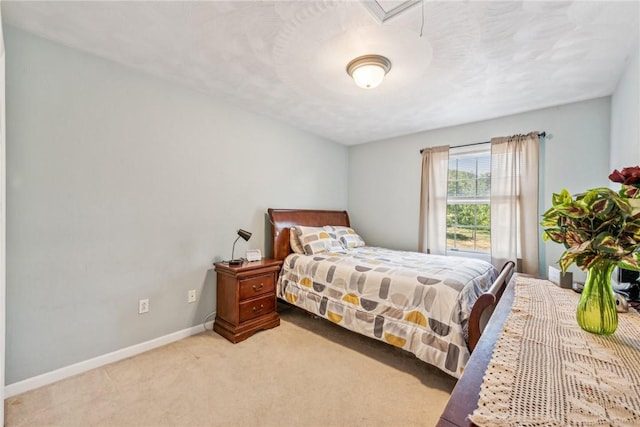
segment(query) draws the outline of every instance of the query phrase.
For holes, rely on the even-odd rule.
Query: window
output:
[[[491,154],[490,144],[483,144],[479,146],[456,148],[451,149],[449,159],[446,223],[447,227],[447,251],[464,251],[486,253],[490,253],[490,200],[491,170],[490,166]]]

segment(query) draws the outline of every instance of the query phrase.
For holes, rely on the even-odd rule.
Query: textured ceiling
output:
[[[4,22],[53,40],[183,84],[338,142],[349,145],[522,112],[611,94],[632,53],[638,48],[640,4],[636,1],[470,2],[424,1],[381,23],[364,3],[356,1],[108,2],[21,2],[2,0],[2,12]],[[381,86],[372,90],[358,89],[345,72],[346,63],[362,54],[381,54],[392,60],[392,68]],[[378,1],[384,11],[404,1]]]

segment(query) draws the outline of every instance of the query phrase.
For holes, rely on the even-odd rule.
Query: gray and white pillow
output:
[[[305,253],[302,245],[300,242],[298,232],[295,227],[291,227],[290,230],[290,246],[293,252],[299,254],[303,254]]]
[[[343,246],[333,233],[330,232],[321,227],[296,226],[295,228],[298,234],[299,241],[306,255],[310,255],[331,252],[344,252]]]
[[[352,228],[343,226],[324,226],[323,228],[330,233],[334,234],[341,244],[345,249],[350,249],[365,246],[365,243],[361,236],[358,235]]]

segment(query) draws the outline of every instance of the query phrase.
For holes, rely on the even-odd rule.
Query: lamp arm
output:
[[[233,260],[235,259],[234,257],[235,245],[236,243],[240,237],[239,235],[235,240],[232,247],[232,255],[231,259]]]

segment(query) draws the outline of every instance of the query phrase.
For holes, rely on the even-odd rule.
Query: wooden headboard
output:
[[[351,226],[347,211],[315,210],[285,209],[276,209],[268,208],[268,215],[271,223],[272,239],[272,249],[271,253],[273,258],[279,260],[283,260],[287,255],[291,253],[290,244],[290,228],[295,225],[312,226],[323,226],[327,225],[346,226]]]

